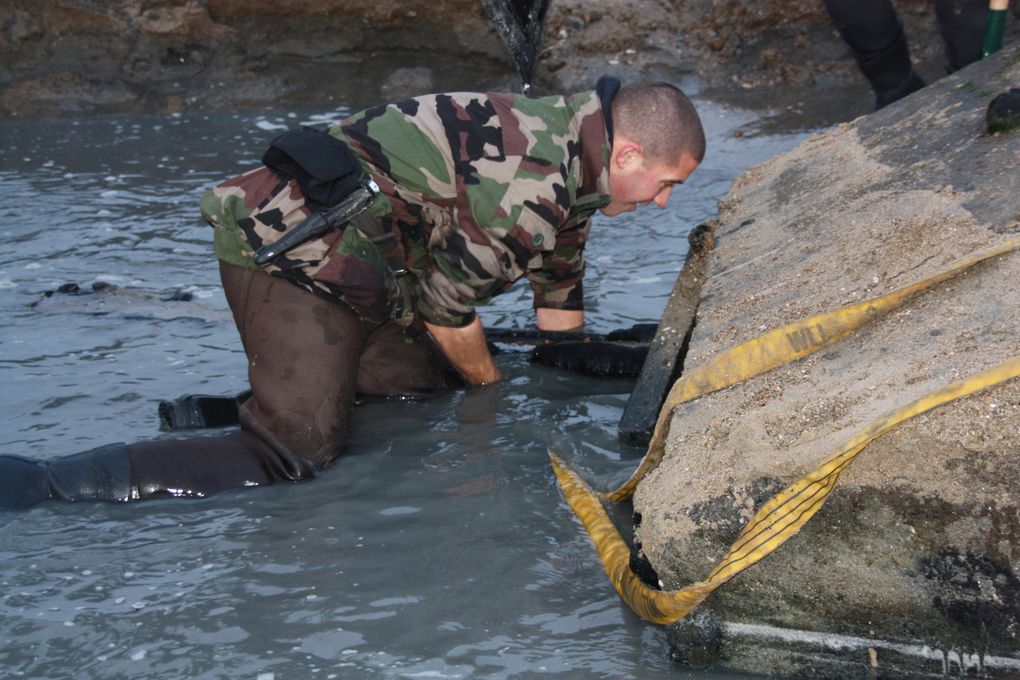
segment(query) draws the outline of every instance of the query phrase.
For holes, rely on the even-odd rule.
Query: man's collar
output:
[[[604,75],[598,79],[595,89],[600,101],[605,122],[608,139],[611,147],[613,140],[613,126],[611,104],[613,98],[621,87],[621,81],[614,77]]]

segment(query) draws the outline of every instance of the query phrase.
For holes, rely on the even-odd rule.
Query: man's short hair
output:
[[[664,82],[643,82],[623,86],[613,98],[611,107],[614,130],[642,145],[646,161],[674,163],[687,153],[699,162],[704,158],[706,142],[701,122],[694,106],[679,88]]]

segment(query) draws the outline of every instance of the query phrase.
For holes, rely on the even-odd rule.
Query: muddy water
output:
[[[615,430],[632,384],[624,380],[595,380],[530,365],[521,351],[509,346],[497,360],[506,377],[500,384],[419,402],[371,401],[357,409],[351,453],[314,482],[227,493],[206,499],[158,501],[133,504],[43,504],[28,511],[0,514],[0,660],[5,676],[38,678],[221,677],[257,679],[378,677],[520,677],[551,673],[574,677],[724,677],[671,665],[663,629],[642,622],[621,604],[597,563],[591,544],[558,494],[546,457],[549,446],[564,451],[598,485],[625,476],[641,452],[619,446]],[[324,113],[273,111],[240,115],[181,115],[0,123],[0,244],[0,451],[47,459],[109,442],[161,437],[155,408],[159,400],[187,393],[233,393],[245,388],[245,361],[218,286],[208,227],[199,221],[196,202],[204,187],[254,165],[266,141],[279,130],[342,116],[343,109]],[[586,286],[589,328],[598,333],[658,319],[684,256],[687,230],[713,215],[716,202],[740,170],[795,145],[806,133],[734,137],[733,130],[753,128],[755,114],[701,102],[710,138],[709,158],[665,210],[651,209],[594,224]],[[486,326],[528,326],[530,297],[522,285],[483,313]],[[85,292],[44,294],[74,282]],[[114,285],[93,294],[96,281]]]

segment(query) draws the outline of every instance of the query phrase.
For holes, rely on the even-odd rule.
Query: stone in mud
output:
[[[1010,90],[995,97],[989,104],[986,117],[988,133],[1002,133],[1016,131],[1020,126],[1020,88],[1011,88]]]

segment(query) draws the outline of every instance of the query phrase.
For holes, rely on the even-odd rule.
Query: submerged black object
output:
[[[572,341],[583,342],[649,342],[655,335],[658,325],[654,323],[639,323],[630,327],[612,331],[605,335],[580,331],[550,331],[535,329],[522,329],[495,327],[485,329],[485,335],[489,341],[515,344],[536,344],[546,342],[568,342]]]
[[[607,377],[635,378],[639,375],[649,351],[648,345],[632,345],[609,342],[582,342],[570,341],[540,345],[533,350],[531,357],[533,362],[595,377]]]
[[[250,389],[233,396],[197,395],[185,395],[173,400],[161,401],[158,408],[161,430],[168,431],[219,427],[238,424],[238,409],[241,404],[253,395]]]
[[[522,90],[527,94],[537,60],[546,14],[550,0],[481,0],[481,4],[510,52],[522,84]]]
[[[491,339],[505,341],[507,335],[517,342],[533,342],[537,345],[531,352],[531,361],[556,368],[594,377],[614,378],[619,377],[636,378],[640,373],[649,351],[649,344],[657,333],[658,323],[640,323],[627,328],[615,330],[605,335],[589,334],[582,332],[516,331],[504,329],[488,329],[485,334]]]

